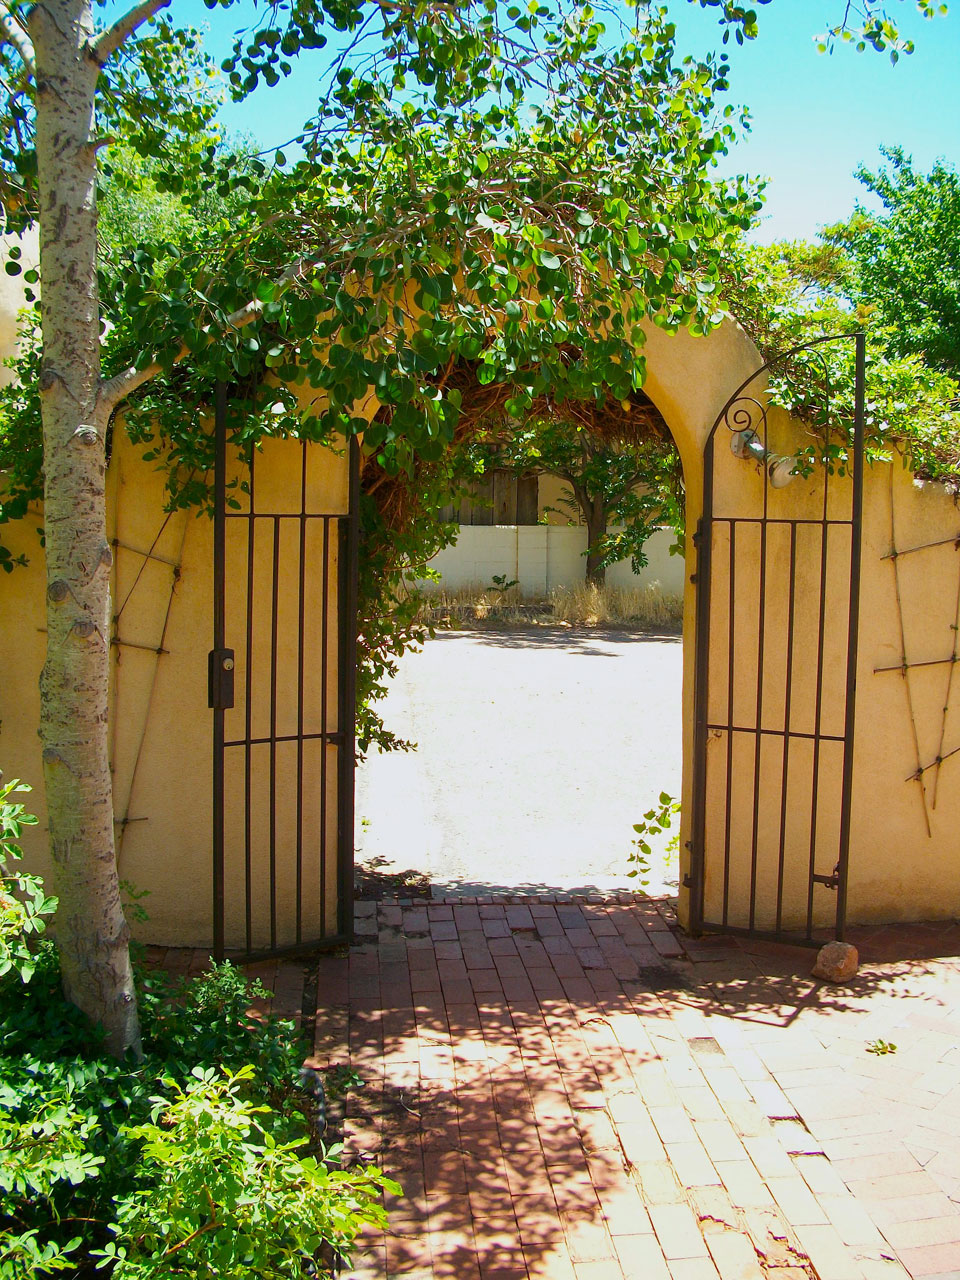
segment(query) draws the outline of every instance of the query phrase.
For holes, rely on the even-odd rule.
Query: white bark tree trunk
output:
[[[59,906],[56,928],[65,995],[95,1022],[103,1023],[110,1052],[139,1051],[139,1028],[128,944],[129,935],[120,900],[114,842],[112,791],[107,732],[110,643],[110,549],[106,535],[105,487],[107,410],[100,402],[100,327],[97,279],[95,100],[99,68],[90,50],[94,27],[91,0],[45,0],[31,10],[29,25],[35,53],[37,96],[36,128],[40,207],[43,354],[41,388],[44,447],[44,522],[47,574],[47,656],[41,679],[41,733],[49,828]]]

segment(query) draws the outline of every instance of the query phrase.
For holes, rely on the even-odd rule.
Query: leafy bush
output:
[[[336,1167],[340,1148],[321,1145],[324,1080],[302,1066],[305,1049],[292,1022],[250,1013],[251,1002],[270,994],[227,962],[194,979],[172,983],[159,974],[140,975],[144,1059],[119,1061],[104,1055],[101,1038],[62,994],[56,949],[40,935],[56,903],[45,896],[40,879],[5,874],[0,910],[0,1280],[34,1280],[60,1274],[221,1280],[257,1275],[266,1279],[330,1274],[323,1259],[346,1254],[364,1224],[382,1224],[381,1191],[396,1188],[377,1169]],[[26,789],[14,782],[0,789],[0,857],[18,858],[20,828],[32,820],[10,796]],[[331,1072],[330,1094],[339,1091],[342,1072]]]
[[[150,1056],[162,1060],[170,1074],[182,1079],[181,1063],[213,1063],[235,1070],[255,1060],[258,1080],[278,1097],[285,1094],[296,1081],[306,1050],[293,1022],[271,1017],[250,1017],[251,1002],[269,998],[270,994],[259,980],[251,981],[227,960],[194,980],[183,979],[171,985],[164,975],[140,974],[140,999],[145,1052]]]
[[[234,1073],[197,1068],[184,1088],[172,1079],[165,1082],[172,1097],[156,1100],[151,1121],[126,1131],[129,1137],[142,1143],[141,1158],[156,1178],[149,1187],[122,1198],[111,1230],[116,1239],[98,1253],[104,1265],[114,1264],[115,1280],[149,1280],[162,1276],[207,1276],[223,1280],[243,1280],[252,1275],[270,1280],[299,1275],[326,1246],[345,1254],[365,1224],[385,1225],[385,1216],[378,1197],[382,1188],[399,1189],[375,1170],[333,1171],[320,1159],[296,1154],[303,1140],[278,1143],[271,1132],[268,1107],[252,1103],[244,1095],[256,1078],[253,1066]]]
[[[651,861],[654,855],[654,846],[651,841],[659,844],[663,835],[672,828],[674,819],[681,813],[680,801],[662,791],[655,806],[646,812],[640,822],[632,826],[637,835],[628,855],[628,861],[633,864],[626,874],[637,878],[642,892],[650,882],[652,871]],[[662,851],[667,862],[676,857],[679,841],[679,831],[675,831]]]
[[[15,780],[4,784],[0,778],[0,977],[15,969],[24,982],[28,981],[34,972],[34,956],[29,944],[33,938],[45,932],[45,916],[53,915],[57,900],[44,895],[42,879],[11,869],[10,863],[23,857],[19,842],[23,826],[37,823],[37,817],[27,813],[22,803],[10,800],[10,796],[31,791],[30,787]]]
[[[48,1098],[24,1121],[0,1109],[0,1209],[5,1217],[15,1217],[19,1208],[30,1201],[49,1199],[61,1183],[77,1185],[95,1177],[104,1159],[91,1153],[86,1146],[98,1127],[97,1120],[74,1109],[67,1098],[62,1096]],[[23,1231],[0,1231],[0,1275],[13,1277],[32,1276],[73,1267],[71,1256],[81,1243],[79,1235],[66,1239],[41,1241],[39,1229],[29,1228]]]

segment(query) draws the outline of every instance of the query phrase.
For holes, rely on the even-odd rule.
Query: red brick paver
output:
[[[376,942],[368,925],[348,957],[320,961],[318,1033],[331,1015],[348,1022],[350,1059],[368,1083],[349,1099],[346,1137],[352,1155],[379,1161],[404,1187],[385,1240],[371,1240],[349,1274],[369,1280],[400,1276],[589,1280],[800,1280],[867,1280],[960,1275],[960,1207],[950,1195],[960,1184],[960,1162],[934,1130],[960,1134],[960,1055],[942,983],[960,978],[952,962],[925,962],[923,992],[914,999],[917,965],[871,965],[850,989],[822,989],[808,977],[812,953],[712,938],[690,942],[677,932],[671,904],[618,898],[532,899],[358,903],[361,921],[377,918]],[[912,952],[945,950],[942,932],[909,934]],[[865,1053],[868,1040],[898,1038],[904,1046],[879,1059]],[[883,944],[879,935],[861,940],[868,960]],[[320,1062],[345,1059],[320,1040]]]
[[[618,898],[358,902],[357,946],[318,962],[315,1046],[317,1064],[351,1063],[366,1083],[348,1097],[345,1125],[349,1156],[377,1162],[403,1185],[384,1237],[370,1238],[345,1274],[361,1280],[507,1280],[904,1280],[960,1280],[960,928],[948,924],[853,932],[863,960],[859,977],[845,988],[823,987],[809,978],[810,950],[712,937],[691,941],[678,932],[670,903]],[[305,964],[273,961],[256,967],[279,1013],[298,1017],[303,1002]],[[183,973],[200,971],[201,953],[155,952],[152,961]],[[898,1047],[884,1056],[867,1052],[880,1039]]]

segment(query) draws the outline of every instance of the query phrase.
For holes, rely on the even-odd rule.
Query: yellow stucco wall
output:
[[[956,916],[960,908],[960,754],[943,761],[934,805],[932,769],[924,773],[924,792],[912,774],[960,745],[960,676],[950,664],[875,674],[875,668],[900,664],[903,654],[894,564],[888,553],[946,538],[946,544],[897,559],[907,659],[911,663],[949,658],[954,651],[960,583],[960,509],[942,486],[917,484],[900,460],[866,467],[864,483],[863,548],[849,874],[848,921],[909,920]],[[692,541],[703,503],[703,447],[726,397],[761,364],[755,348],[729,323],[705,340],[649,330],[647,391],[671,426],[683,461],[687,495],[687,583],[684,624],[682,877],[689,869],[692,805],[697,551]],[[768,534],[768,585],[762,718],[764,725],[783,726],[789,539],[781,528]],[[828,579],[822,731],[841,733],[849,545],[840,529],[831,534]],[[808,555],[800,556],[794,634],[793,727],[812,730],[817,658],[819,583]],[[779,747],[765,741],[761,759],[760,856],[755,925],[766,929],[775,924],[782,762]],[[753,817],[753,789],[737,787],[736,778],[753,774],[754,738],[749,736],[749,756],[734,754],[729,923],[747,924]],[[713,735],[709,741],[705,899],[707,917],[717,919],[722,898],[725,809],[725,739]],[[755,581],[740,573],[736,599],[734,708],[756,708],[758,615]],[[717,439],[716,509],[727,514],[755,514],[761,504],[759,471],[729,452],[729,435],[722,426]],[[810,823],[797,815],[786,850],[783,924],[797,924],[805,917]],[[842,760],[838,745],[822,747],[819,826],[827,851],[840,828],[835,781]],[[794,482],[771,496],[770,515],[818,517],[822,491],[816,477]],[[789,769],[788,808],[808,803],[812,758],[795,747]],[[729,630],[727,613],[714,594],[710,661],[725,673]],[[791,454],[804,429],[781,412],[771,414],[770,443],[779,452]],[[814,920],[821,925],[831,921],[837,903],[833,891],[816,886]],[[832,481],[830,513],[841,519],[850,511],[850,484]],[[714,546],[713,581],[729,571],[720,528]],[[740,534],[738,557],[757,562],[760,537]],[[723,719],[725,691],[713,680],[711,718]],[[689,895],[681,889],[681,914],[687,919]],[[815,870],[828,875],[834,867],[821,862]]]
[[[901,465],[879,464],[867,469],[849,904],[850,920],[915,919],[955,915],[960,909],[960,756],[945,758],[933,793],[936,770],[924,772],[924,791],[912,774],[960,745],[960,680],[951,664],[876,674],[875,668],[900,664],[904,644],[909,662],[940,660],[954,653],[960,581],[960,512],[941,487],[916,485]],[[117,538],[114,588],[120,644],[114,647],[112,742],[121,875],[150,892],[146,938],[205,946],[211,939],[210,835],[211,717],[206,705],[206,656],[211,644],[212,524],[204,515],[163,513],[163,479],[118,433],[110,474],[110,535]],[[761,363],[754,346],[730,323],[705,340],[649,329],[647,390],[673,431],[685,469],[687,522],[684,670],[682,874],[688,870],[692,785],[696,549],[692,539],[703,504],[703,444],[727,395]],[[44,640],[42,561],[35,515],[4,532],[9,545],[30,555],[30,569],[3,576],[0,636],[0,766],[40,786],[37,685]],[[763,684],[764,724],[783,720],[785,592],[787,546],[781,533],[770,532],[767,553],[769,596]],[[278,732],[292,726],[297,665],[292,587],[298,578],[299,548],[284,529],[280,547],[281,636]],[[815,664],[817,582],[806,570],[797,580],[794,725],[809,713]],[[263,447],[257,503],[265,510],[300,509],[300,446],[280,440]],[[716,911],[723,877],[722,741],[709,742],[706,890],[708,914]],[[843,577],[828,592],[823,728],[834,729],[842,688],[842,641],[846,607]],[[743,585],[735,596],[736,701],[756,698],[757,604],[755,589]],[[236,520],[228,531],[228,584],[227,644],[238,648],[237,701],[242,705],[246,674],[238,635],[247,625],[240,582],[246,567],[246,524]],[[346,511],[349,468],[343,455],[312,446],[308,486],[317,510]],[[265,772],[256,748],[251,761],[254,828],[254,946],[265,942]],[[734,458],[722,438],[717,448],[718,500],[727,512],[755,510],[760,479],[754,466]],[[227,943],[242,942],[242,817],[234,799],[227,806]],[[739,793],[732,813],[730,920],[742,923],[753,797]],[[316,652],[323,556],[313,547],[306,610],[315,651],[306,666],[306,720],[315,720],[322,674]],[[270,643],[267,610],[254,601],[253,729],[269,715],[263,656]],[[786,854],[784,924],[795,922],[806,900],[802,823]],[[303,865],[316,929],[323,904],[328,928],[335,913],[335,883],[308,856]],[[295,802],[289,775],[276,794],[278,863],[289,866]],[[774,496],[775,510],[794,515],[816,511],[817,482],[798,480]],[[336,847],[336,747],[326,746],[326,820],[329,849]],[[320,823],[319,747],[308,748],[307,825]],[[777,844],[779,795],[774,805],[762,799],[758,822],[764,859]],[[769,926],[775,895],[769,862],[761,861],[756,923]],[[291,940],[292,884],[280,874],[277,900],[280,940]],[[723,669],[727,656],[728,618],[716,606],[710,660]],[[772,444],[789,453],[801,428],[777,413],[771,418]],[[257,564],[268,571],[273,554],[272,524],[265,520],[254,535]],[[782,757],[764,746],[764,798],[781,773]],[[811,764],[798,746],[790,767],[791,786],[801,793]],[[46,868],[42,825],[26,837],[32,867]],[[835,909],[831,891],[817,889],[816,919],[825,922]],[[242,761],[232,758],[226,773],[234,798],[243,787]],[[839,816],[828,798],[820,818],[828,842]],[[891,560],[887,554],[943,538],[947,544]],[[336,593],[336,538],[331,539],[328,592]],[[725,572],[723,536],[717,532],[713,570]],[[329,646],[327,685],[336,687],[336,645]],[[821,768],[835,776],[840,762],[827,746]],[[748,563],[758,554],[744,534],[737,553]],[[850,491],[838,481],[834,502],[841,513]],[[752,759],[734,762],[736,776],[752,771]],[[227,737],[233,733],[240,710],[227,716]],[[336,626],[334,597],[328,625]]]
[[[212,645],[212,520],[194,512],[164,513],[164,477],[117,429],[108,474],[108,534],[114,544],[111,748],[120,875],[150,895],[143,901],[151,919],[137,930],[146,939],[167,944],[209,945],[212,938],[211,806],[212,715],[207,706],[207,654]],[[44,634],[44,582],[39,513],[3,530],[8,546],[29,556],[29,567],[4,576],[0,633],[0,760],[6,776],[20,776],[37,787],[30,804],[42,820],[24,839],[31,868],[49,876],[37,727]],[[337,745],[305,744],[302,933],[309,938],[336,931]],[[285,521],[281,529],[277,734],[291,733],[297,718],[299,537]],[[295,867],[296,821],[295,746],[279,744],[276,793],[277,936],[280,943],[295,941]],[[226,945],[244,945],[244,750],[226,752]],[[252,736],[269,734],[271,691],[268,672],[271,631],[264,589],[271,590],[274,520],[257,520],[254,540],[257,581],[261,589],[253,608]],[[237,648],[236,708],[226,714],[226,738],[244,734],[247,521],[232,520],[227,529],[227,645]],[[269,747],[257,746],[251,752],[253,947],[269,943]],[[304,730],[320,729],[322,548],[321,521],[307,525]],[[301,510],[302,450],[297,441],[267,441],[257,461],[256,509],[267,513]],[[308,445],[307,510],[317,512],[347,512],[348,468],[345,453]],[[326,684],[331,696],[326,728],[336,731],[338,546],[334,521],[328,552],[327,590],[330,602]],[[325,775],[326,867],[319,867],[320,778]]]
[[[851,918],[862,920],[903,920],[952,917],[960,914],[960,754],[944,759],[941,769],[927,769],[920,784],[915,773],[960,746],[960,674],[952,664],[910,668],[906,675],[877,669],[907,663],[939,662],[957,652],[960,593],[960,509],[940,485],[917,485],[901,463],[867,469],[864,499],[864,546],[850,881]],[[947,544],[902,554],[941,539],[952,539]],[[888,555],[895,548],[901,553],[895,563]]]

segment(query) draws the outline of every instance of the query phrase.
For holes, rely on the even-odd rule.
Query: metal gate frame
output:
[[[814,937],[814,888],[820,884],[836,891],[835,937],[842,941],[846,918],[856,697],[862,540],[864,422],[865,333],[818,337],[766,362],[737,388],[718,414],[705,444],[703,510],[694,541],[698,549],[696,574],[697,608],[694,704],[695,708],[693,801],[690,875],[684,881],[690,891],[691,933],[720,932],[816,945],[824,940]],[[754,431],[753,411],[758,410],[759,440],[766,455],[767,408],[756,397],[744,394],[755,380],[803,351],[839,341],[855,342],[855,388],[852,487],[849,521],[829,517],[829,468],[823,468],[823,513],[820,520],[771,518],[768,513],[770,475],[764,463],[763,516],[739,517],[714,514],[715,441],[721,423],[738,432],[747,422]],[[820,525],[819,640],[814,734],[799,733],[790,726],[793,653],[797,526]],[[758,676],[755,722],[746,726],[733,723],[735,535],[737,523],[760,525]],[[779,731],[762,726],[767,529],[772,523],[791,527],[789,604],[784,726]],[[850,569],[843,735],[822,733],[823,655],[826,599],[828,534],[831,526],[850,526]],[[789,743],[796,738],[813,739],[810,845],[806,926],[801,935],[782,927]],[[772,732],[784,739],[781,785],[777,915],[773,931],[755,928],[758,863],[758,828],[761,740]],[[752,734],[755,739],[749,924],[745,927],[728,923],[733,734]],[[720,920],[704,919],[706,859],[707,747],[710,730],[727,735],[723,912]],[[818,871],[817,818],[820,793],[820,743],[826,741],[843,742],[838,843],[835,870],[829,875]],[[730,527],[729,635],[726,671],[712,674],[710,667],[712,565],[714,530],[723,523]],[[711,675],[721,675],[727,682],[727,724],[711,724],[709,718]],[[829,441],[829,386],[827,382],[827,437]]]
[[[253,454],[250,458],[250,512],[227,511],[226,498],[227,393],[224,383],[216,384],[215,427],[213,575],[213,648],[209,655],[208,677],[209,705],[213,711],[212,848],[213,898],[213,955],[221,961],[225,953],[225,798],[224,766],[226,749],[241,748],[246,752],[245,826],[247,833],[245,856],[246,945],[238,951],[245,961],[341,946],[353,940],[356,679],[359,522],[360,448],[356,436],[349,442],[349,496],[347,513],[315,513],[306,511],[307,450],[314,446],[304,440],[301,510],[293,515],[253,512]],[[270,520],[274,526],[273,546],[271,684],[274,706],[269,736],[252,740],[249,717],[251,661],[247,660],[247,723],[245,736],[225,741],[225,711],[234,707],[235,650],[227,647],[225,634],[226,596],[226,519],[243,519],[249,521],[246,654],[251,648],[252,542],[255,520]],[[338,814],[336,852],[337,913],[336,932],[319,938],[304,938],[301,922],[303,902],[302,874],[304,769],[302,744],[309,739],[319,739],[338,746]],[[329,639],[326,628],[328,557],[331,523],[337,525],[338,675],[338,730],[304,733],[303,675],[307,651],[304,623],[307,522],[318,520],[324,524],[323,617],[320,661],[325,672]],[[275,711],[277,670],[279,522],[298,522],[300,539],[298,667],[299,703],[297,734],[278,736]],[[277,945],[276,920],[277,869],[276,864],[276,747],[279,742],[297,741],[297,767],[296,942],[289,945]],[[271,753],[270,878],[271,945],[264,949],[253,949],[251,918],[251,868],[254,855],[250,839],[250,746],[269,745]],[[326,863],[326,790],[321,780],[320,829],[321,867]],[[320,778],[327,777],[324,763]]]

